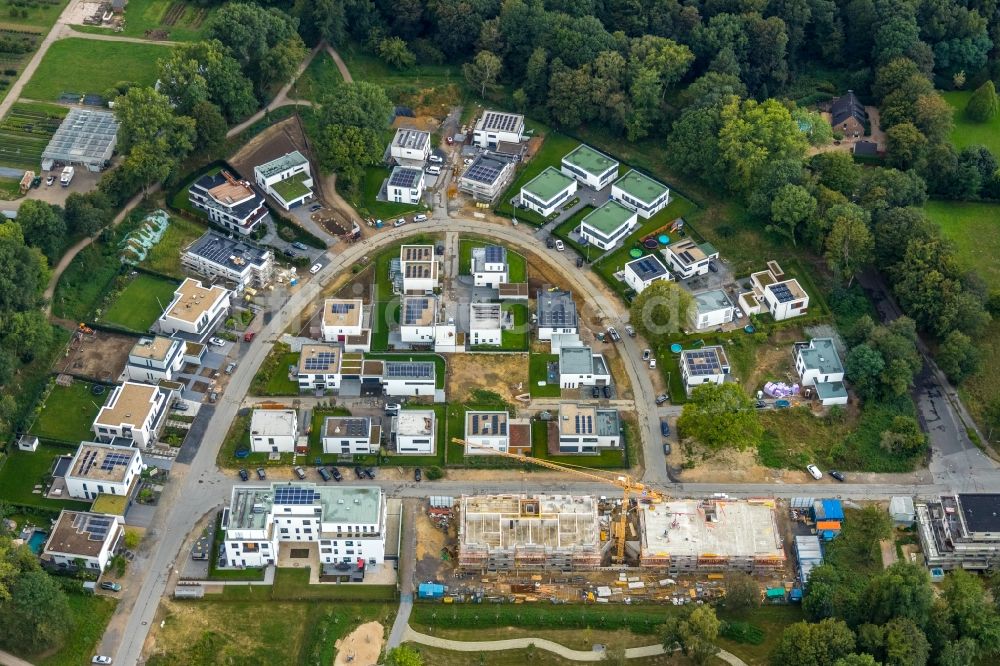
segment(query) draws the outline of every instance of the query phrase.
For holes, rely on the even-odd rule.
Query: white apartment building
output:
[[[424,293],[432,291],[439,286],[439,280],[440,263],[434,255],[434,245],[403,245],[400,249],[400,260],[401,288],[403,294]]]
[[[619,162],[585,144],[581,144],[561,159],[561,171],[566,175],[595,190],[601,190],[611,184],[618,174]]]
[[[437,430],[436,413],[432,410],[400,410],[398,414],[392,418],[392,438],[397,454],[407,454],[432,455],[436,450]]]
[[[558,434],[559,452],[564,453],[598,453],[604,449],[621,447],[621,426],[618,411],[613,409],[600,409],[591,405],[581,405],[570,403],[564,403],[559,408],[556,429]]]
[[[324,419],[321,436],[321,440],[324,454],[366,454],[378,452],[381,441],[381,426],[374,423],[371,417],[330,417]]]
[[[577,181],[551,166],[544,170],[521,188],[519,196],[520,205],[533,211],[546,218],[559,210],[562,205],[571,199],[577,190]]]
[[[473,144],[485,149],[496,148],[499,143],[520,143],[524,132],[524,115],[489,110],[485,110],[476,123],[473,133]]]
[[[160,336],[150,338],[146,337],[140,339],[130,351],[125,369],[125,375],[129,381],[155,384],[162,380],[171,380],[182,369],[187,348],[185,340]]]
[[[297,378],[300,391],[333,390],[338,390],[342,379],[341,366],[344,355],[340,347],[332,345],[302,345],[297,373]]]
[[[474,346],[500,346],[502,342],[502,307],[500,303],[482,303],[474,302],[470,304],[469,326],[470,330],[469,337],[469,343]]]
[[[309,162],[300,152],[296,150],[254,168],[255,178],[258,187],[277,201],[279,205],[287,211],[313,199],[313,181]]]
[[[397,397],[418,396],[434,396],[436,391],[436,368],[434,362],[428,361],[385,361],[383,371],[382,382],[385,395]]]
[[[734,321],[735,309],[726,292],[719,289],[692,294],[694,302],[691,311],[690,322],[694,329],[700,331],[718,327]]]
[[[635,170],[631,170],[612,184],[611,198],[616,201],[637,212],[638,216],[648,219],[667,206],[670,200],[668,187],[646,176]]]
[[[578,229],[581,237],[588,242],[603,250],[611,249],[623,241],[633,230],[637,224],[637,214],[633,210],[610,198],[609,200],[583,218]]]
[[[265,486],[234,486],[229,507],[223,513],[224,542],[220,556],[230,568],[261,567],[277,564],[279,549],[289,546],[301,548],[303,544],[316,543],[317,559],[311,563],[319,566],[343,563],[369,565],[383,562],[385,553],[386,501],[380,488],[363,486],[318,486],[314,484],[290,482]]]
[[[122,542],[124,534],[124,519],[119,516],[86,512],[63,510],[56,521],[41,553],[42,559],[63,568],[75,568],[81,562],[84,569],[97,572],[103,571]]]
[[[181,255],[182,266],[195,273],[212,281],[220,280],[232,285],[236,291],[242,291],[248,287],[258,289],[266,288],[272,283],[275,268],[273,251],[240,240],[227,238],[214,232],[209,231],[186,248]]]
[[[227,171],[223,170],[214,174],[205,174],[189,187],[189,201],[191,205],[205,212],[211,221],[227,229],[246,235],[252,233],[259,223],[270,218],[264,198],[252,185],[249,181],[238,179]]]
[[[779,321],[806,314],[809,303],[809,296],[795,278],[786,279],[784,273],[776,261],[768,261],[768,269],[751,273],[751,290],[740,295],[739,304],[748,315],[768,312],[775,320]]]
[[[250,438],[251,450],[258,453],[294,453],[297,441],[298,432],[297,411],[292,409],[254,409],[251,418]]]
[[[696,387],[705,384],[723,384],[731,369],[726,353],[721,346],[709,346],[698,349],[689,349],[681,352],[680,362],[682,377],[686,392],[690,394]]]
[[[426,162],[432,152],[431,137],[429,132],[414,129],[398,128],[389,149],[391,159],[400,161]]]
[[[814,387],[823,406],[847,404],[848,395],[844,382],[845,370],[832,338],[812,338],[807,345],[796,344],[795,367],[800,376],[802,387]]]
[[[225,319],[230,312],[232,291],[220,286],[204,287],[201,281],[191,278],[186,278],[175,292],[174,300],[169,304],[159,319],[158,326],[161,333],[182,338],[189,341],[203,343]]]
[[[669,281],[673,279],[671,273],[655,255],[647,255],[627,262],[623,270],[625,283],[638,294],[642,292],[654,283],[660,281]]]
[[[681,241],[670,244],[663,252],[670,268],[678,279],[687,279],[694,276],[708,274],[710,261],[719,256],[718,251],[708,243],[698,244],[689,238]]]
[[[421,200],[425,185],[425,177],[423,169],[397,166],[393,168],[387,181],[386,190],[386,199],[391,202],[418,205]]]
[[[464,447],[466,455],[492,455],[496,452],[507,452],[510,445],[510,439],[508,428],[509,414],[505,411],[494,411],[468,410],[465,415],[464,441],[468,444]]]
[[[337,342],[343,343],[350,337],[363,335],[364,316],[362,299],[343,299],[327,298],[323,303],[321,323],[321,336],[324,342],[332,343]]]
[[[593,353],[591,348],[586,346],[576,347],[570,347],[562,346],[559,352],[559,371],[561,388],[577,388],[583,386],[603,386],[611,384],[611,376],[604,355]]]
[[[507,248],[496,245],[488,245],[483,247],[476,247],[472,249],[471,270],[475,286],[484,286],[498,289],[500,284],[509,282],[509,271],[507,259]]]
[[[961,569],[984,572],[995,570],[997,558],[1000,554],[1000,495],[992,493],[969,493],[941,496],[931,500],[919,501],[915,503],[917,527],[922,553],[928,567],[940,567],[946,570]]]
[[[537,293],[536,301],[537,307],[537,335],[539,340],[551,340],[554,334],[578,334],[578,313],[571,293],[564,291],[551,291],[540,289]]]
[[[73,457],[64,479],[69,497],[91,501],[101,494],[117,495],[131,498],[138,484],[139,477],[145,467],[139,450],[133,447],[118,446],[93,442],[81,442]]]
[[[111,441],[119,438],[132,441],[138,446],[149,446],[156,440],[168,409],[171,392],[157,386],[129,381],[115,387],[111,394],[93,422],[92,429],[98,441]]]
[[[459,190],[474,197],[478,201],[494,202],[499,195],[503,193],[513,178],[515,171],[515,162],[501,157],[487,151],[478,154],[457,180]]]

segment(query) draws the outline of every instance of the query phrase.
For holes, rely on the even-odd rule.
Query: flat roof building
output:
[[[515,170],[515,162],[486,151],[478,154],[461,175],[458,181],[459,190],[474,197],[477,201],[493,202],[507,188],[513,177]]]
[[[466,455],[492,455],[495,451],[507,452],[510,444],[509,423],[509,414],[505,411],[481,410],[468,410],[465,415],[464,439],[467,444],[464,451]]]
[[[421,163],[427,160],[432,150],[430,133],[422,130],[403,128],[398,128],[390,145],[389,152],[391,158],[398,160],[409,160]]]
[[[556,212],[562,204],[569,200],[577,190],[577,181],[564,174],[555,168],[550,166],[544,170],[527,183],[522,186],[519,194],[520,204],[546,218]]]
[[[606,203],[591,212],[582,219],[579,229],[580,236],[590,243],[603,250],[611,249],[620,243],[630,234],[637,224],[637,212],[610,198]]]
[[[683,280],[694,276],[708,274],[710,261],[719,256],[718,251],[708,243],[698,244],[688,238],[669,245],[663,252],[669,266],[678,278]]]
[[[424,169],[396,166],[392,170],[386,182],[386,200],[390,202],[413,204],[419,204],[424,190],[425,180]]]
[[[69,496],[78,499],[92,500],[103,494],[131,497],[137,485],[138,478],[145,466],[139,450],[133,447],[119,446],[94,442],[81,442],[69,465],[64,478]]]
[[[1000,553],[1000,494],[990,493],[944,495],[932,501],[917,501],[916,506],[916,517],[921,548],[928,567],[940,567],[947,570],[958,568],[977,571],[985,571],[995,568],[995,563]]]
[[[682,377],[688,395],[698,386],[711,383],[716,384],[723,384],[731,369],[724,349],[720,346],[709,346],[696,349],[689,349],[681,352],[680,362]]]
[[[724,290],[716,289],[692,294],[694,301],[691,314],[691,324],[696,330],[700,331],[728,324],[734,320],[735,308]]]
[[[482,571],[493,570],[551,570],[594,569],[601,565],[602,555],[597,499],[591,496],[553,495],[528,495],[507,495],[462,496],[459,503],[458,548],[459,568]]]
[[[374,423],[371,417],[331,417],[324,418],[321,435],[321,439],[324,453],[347,454],[366,454],[378,452],[381,442],[381,426]]]
[[[156,439],[167,412],[169,391],[154,385],[129,381],[115,387],[92,424],[92,430],[99,441],[112,441],[119,438],[129,440],[140,446],[151,445]]]
[[[140,339],[130,351],[125,369],[126,377],[132,381],[155,384],[162,380],[171,380],[183,367],[187,346],[186,341],[159,335],[151,338],[145,337]]]
[[[313,199],[313,181],[309,162],[303,154],[296,150],[254,168],[256,184],[261,190],[274,198],[283,209],[290,210]]]
[[[641,293],[647,288],[657,281],[671,281],[673,277],[664,264],[654,255],[646,255],[626,263],[623,271],[625,283],[637,293]]]
[[[49,141],[41,156],[41,165],[43,170],[51,170],[55,162],[86,167],[89,171],[98,172],[104,169],[111,159],[117,142],[118,121],[112,112],[103,110],[71,108]]]
[[[578,333],[578,313],[571,293],[567,291],[539,289],[537,293],[537,312],[538,338],[542,340],[550,340],[553,334],[572,333]]]
[[[470,344],[474,346],[484,345],[495,346],[501,345],[502,329],[502,307],[500,303],[489,303],[474,302],[470,303],[469,326],[470,331],[469,338]]]
[[[298,433],[298,422],[296,409],[254,409],[251,416],[250,435],[250,447],[253,452],[262,453],[291,453],[295,452]]]
[[[803,386],[814,387],[823,406],[847,404],[848,394],[844,384],[845,372],[834,342],[833,338],[812,338],[807,345],[796,344],[795,365]]]
[[[661,183],[633,169],[612,184],[611,198],[636,211],[638,215],[644,218],[650,218],[669,204],[669,188]]]
[[[471,271],[473,276],[474,286],[487,286],[499,289],[500,284],[508,283],[509,271],[506,248],[498,245],[488,245],[472,248]]]
[[[482,148],[496,148],[500,142],[513,143],[520,143],[524,130],[524,115],[491,110],[484,110],[475,125],[473,133],[473,143]]]
[[[191,342],[204,342],[229,314],[231,302],[231,291],[216,284],[206,288],[201,281],[191,278],[186,278],[177,289],[173,300],[158,320],[158,325],[161,333],[182,338]]]
[[[437,428],[436,415],[433,410],[400,410],[398,414],[392,418],[392,436],[395,443],[396,452],[400,454],[409,454],[430,455],[435,453],[437,441]]]
[[[274,268],[274,256],[271,250],[209,231],[195,241],[184,250],[181,257],[182,265],[190,270],[211,280],[220,279],[232,284],[237,291],[241,291],[248,287],[260,289],[265,288],[272,283]]]
[[[62,568],[73,568],[82,560],[84,569],[100,572],[104,570],[120,544],[124,534],[123,519],[118,516],[87,512],[63,510],[56,521],[41,554],[43,560],[47,560]]]
[[[189,189],[189,202],[195,207],[205,212],[210,220],[229,230],[245,235],[252,233],[258,224],[270,218],[264,197],[249,181],[239,179],[224,169],[217,172],[205,174],[193,183]]]
[[[572,403],[562,403],[558,411],[558,420],[555,424],[558,438],[558,453],[568,454],[579,453],[598,453],[605,448],[618,448],[621,444],[621,424],[618,411],[614,409],[600,409],[595,406]]]
[[[342,377],[342,370],[341,366],[344,355],[343,351],[339,346],[333,345],[308,344],[302,346],[296,376],[300,391],[307,390],[336,390],[340,388]]]
[[[561,159],[561,169],[563,173],[596,190],[600,190],[610,185],[618,174],[619,162],[585,144],[581,144]]]

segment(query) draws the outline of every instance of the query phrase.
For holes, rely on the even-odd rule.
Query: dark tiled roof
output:
[[[831,109],[832,124],[836,126],[842,124],[852,116],[861,123],[865,122],[867,115],[864,108],[855,95],[850,89],[846,94],[833,102]]]

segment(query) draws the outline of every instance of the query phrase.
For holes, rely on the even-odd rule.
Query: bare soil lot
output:
[[[527,392],[528,372],[528,354],[453,354],[448,356],[448,372],[446,390],[449,399],[455,402],[464,402],[470,399],[475,390],[484,389],[498,393],[507,401],[513,403],[516,395]]]
[[[127,362],[129,352],[139,338],[121,334],[97,331],[92,335],[84,335],[71,343],[68,355],[58,359],[52,367],[55,372],[106,382],[116,380],[123,370]]]
[[[238,171],[243,178],[251,179],[256,166],[275,159],[295,150],[302,152],[307,158],[310,156],[302,130],[297,118],[293,116],[274,125],[255,137],[227,161]]]

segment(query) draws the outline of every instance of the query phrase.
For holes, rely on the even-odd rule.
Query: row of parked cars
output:
[[[316,470],[323,481],[327,482],[332,479],[337,482],[343,481],[343,475],[337,467],[324,467],[318,460]],[[375,472],[374,468],[363,468],[356,465],[353,469],[358,479],[375,479]],[[305,480],[307,475],[305,469],[301,466],[294,466],[293,471],[298,479]],[[267,478],[265,468],[259,467],[255,470],[258,480],[263,481]],[[250,472],[245,468],[240,468],[239,473],[240,479],[245,482],[250,479]]]

